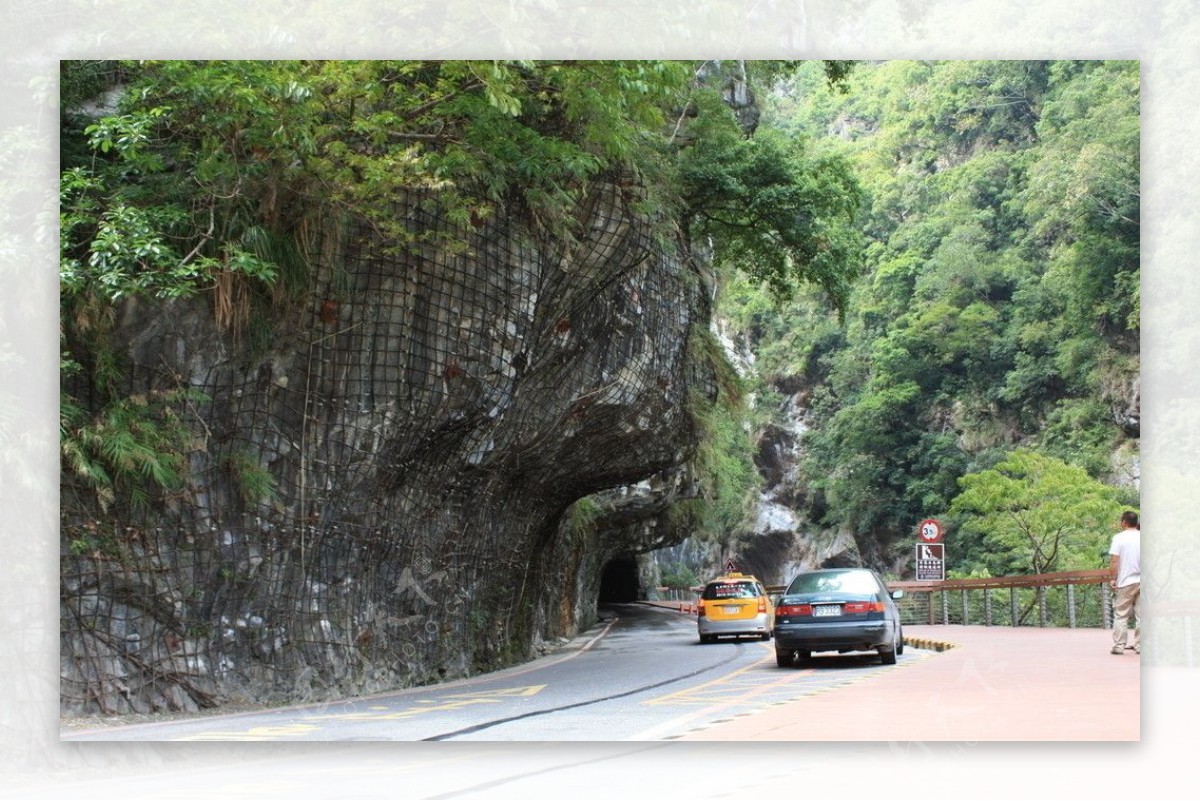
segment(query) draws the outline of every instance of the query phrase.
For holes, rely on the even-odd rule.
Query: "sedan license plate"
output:
[[[832,617],[841,615],[841,606],[836,604],[828,604],[826,605],[815,605],[813,608],[813,617]]]

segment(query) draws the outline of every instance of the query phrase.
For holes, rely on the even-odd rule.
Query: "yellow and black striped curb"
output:
[[[948,650],[956,646],[952,643],[948,642],[917,637],[911,637],[906,635],[903,638],[905,645],[917,648],[931,650],[940,652]]]

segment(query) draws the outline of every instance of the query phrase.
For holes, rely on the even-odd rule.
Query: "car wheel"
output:
[[[887,648],[882,647],[877,650],[882,664],[887,665],[894,665],[897,661],[897,652],[895,647]]]
[[[761,639],[764,641],[768,641],[771,640],[772,636],[770,632],[763,632],[761,635]]]
[[[903,634],[901,629],[898,634],[895,646],[895,654],[898,656],[903,654],[904,647],[904,643]]]
[[[699,638],[701,644],[707,644],[715,641],[715,636],[713,635],[701,634]]]
[[[778,650],[777,648],[776,653],[777,667],[790,667],[793,663],[795,655],[793,651],[787,650]]]

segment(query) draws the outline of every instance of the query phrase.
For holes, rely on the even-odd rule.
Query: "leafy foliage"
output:
[[[683,223],[717,239],[717,249],[747,256],[780,286],[795,278],[818,281],[841,299],[854,248],[850,228],[857,195],[844,165],[809,159],[780,139],[745,137],[716,90],[701,85],[686,62],[354,61],[160,61],[122,64],[124,85],[117,111],[90,122],[65,120],[64,154],[86,152],[63,160],[63,267],[71,295],[100,286],[111,300],[133,293],[189,294],[207,286],[224,270],[270,284],[294,265],[278,264],[285,249],[270,241],[298,236],[308,215],[332,213],[362,218],[403,248],[430,234],[411,230],[391,212],[401,193],[423,188],[451,220],[475,225],[504,208],[521,208],[539,224],[569,235],[572,206],[600,173],[627,172],[640,181],[646,210],[683,207]],[[87,61],[64,71],[64,96],[78,102],[99,88]],[[749,71],[767,82],[794,70],[796,62],[766,62]],[[830,80],[845,80],[848,64],[830,63]]]
[[[965,475],[958,481],[963,489],[950,506],[951,515],[962,518],[961,535],[979,540],[984,547],[979,564],[993,575],[1028,572],[1041,573],[1063,570],[1095,569],[1105,565],[1104,553],[1122,510],[1115,489],[1091,478],[1083,469],[1028,450],[1017,449],[991,469]]]
[[[692,512],[690,525],[693,535],[702,540],[725,542],[741,531],[760,484],[760,478],[754,465],[750,427],[745,422],[746,411],[743,379],[734,370],[711,331],[693,336],[693,347],[699,351],[694,358],[706,360],[717,370],[719,391],[715,402],[697,396],[690,404],[698,431],[698,449],[694,465],[700,481],[701,503]]]
[[[860,240],[854,224],[858,205],[858,187],[845,161],[832,157],[818,157],[806,152],[801,141],[765,131],[749,139],[720,115],[707,114],[695,126],[697,141],[686,150],[679,167],[679,180],[691,237],[712,237],[716,263],[727,266],[735,265],[754,277],[766,281],[779,296],[791,294],[796,280],[809,280],[823,288],[837,308],[844,306],[850,282],[856,275]]]
[[[757,345],[759,374],[769,385],[805,388],[811,414],[802,469],[814,522],[886,544],[897,540],[923,517],[943,514],[960,493],[958,478],[990,469],[1016,448],[1032,449],[1107,481],[1112,452],[1137,433],[1136,422],[1122,419],[1138,372],[1139,295],[1138,68],[1133,62],[904,62],[857,64],[840,93],[825,91],[822,72],[809,65],[792,75],[764,117],[767,125],[806,141],[809,153],[847,158],[864,199],[857,221],[864,239],[862,276],[848,292],[844,326],[833,330],[828,312],[804,296],[773,305],[746,283],[722,294],[722,309]],[[1014,561],[992,553],[1016,544],[1015,540],[984,539],[979,528],[954,553],[967,564],[1028,570],[1032,557]]]
[[[661,571],[660,576],[661,585],[667,588],[685,590],[701,584],[701,580],[687,564],[680,562],[676,562],[665,566]]]

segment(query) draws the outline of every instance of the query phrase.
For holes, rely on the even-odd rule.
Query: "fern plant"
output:
[[[60,407],[60,445],[63,467],[94,490],[102,510],[119,501],[144,509],[155,491],[179,489],[183,483],[187,453],[200,445],[179,409],[184,406],[207,401],[207,396],[195,390],[181,389],[165,392],[133,395],[107,404],[98,414],[90,415],[69,396],[65,396]]]

